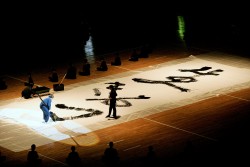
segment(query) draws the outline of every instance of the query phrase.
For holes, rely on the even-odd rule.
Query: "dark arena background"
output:
[[[41,160],[40,166],[48,167],[69,166],[66,159],[73,145],[82,160],[75,166],[109,166],[103,160],[104,151],[112,140],[119,155],[119,160],[115,166],[205,166],[224,165],[245,166],[249,164],[247,152],[250,148],[249,141],[250,82],[249,29],[247,5],[238,3],[179,3],[174,4],[150,2],[137,3],[123,2],[116,3],[94,2],[85,2],[71,9],[71,4],[14,4],[4,4],[2,12],[2,52],[0,64],[0,138],[1,166],[27,166],[27,156],[32,144],[36,144],[36,150]],[[39,104],[50,94],[54,95],[51,110],[53,114],[47,124],[43,123],[43,116]],[[117,94],[117,119],[108,116],[110,84],[115,86]],[[90,75],[81,75],[84,58],[90,63]],[[75,78],[66,78],[70,64],[76,68]],[[106,60],[108,71],[98,71],[102,60]],[[118,52],[122,63],[116,66],[111,64]],[[58,74],[58,80],[54,82],[49,80],[53,70]],[[139,54],[138,61],[130,61],[133,50]],[[152,159],[148,157],[149,148],[153,149],[155,155]],[[28,99],[21,95],[24,90],[30,93]],[[35,82],[30,89],[29,76]]]

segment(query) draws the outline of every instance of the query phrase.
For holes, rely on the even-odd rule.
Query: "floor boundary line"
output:
[[[233,98],[245,101],[250,102],[250,100],[249,100],[242,98],[241,98],[234,96],[226,94],[221,93],[223,94],[222,95],[228,96]],[[220,94],[219,93],[219,95],[220,95]]]
[[[152,122],[156,122],[155,123],[163,125],[171,128],[179,130],[184,132],[198,136],[209,140],[217,142],[217,140],[203,135],[200,135],[200,134],[185,130],[177,127],[173,126],[163,123],[150,119],[146,118],[141,118]]]
[[[46,158],[54,161],[64,165],[67,166],[69,165],[67,164],[62,162],[55,159],[51,158],[39,153],[39,155]]]

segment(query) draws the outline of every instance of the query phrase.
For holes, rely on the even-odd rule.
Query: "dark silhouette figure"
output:
[[[139,55],[136,50],[137,49],[133,49],[131,56],[129,59],[129,61],[138,61],[139,59]]]
[[[115,87],[112,85],[110,85],[109,88],[110,88],[109,97],[110,101],[109,108],[109,114],[105,117],[110,117],[111,115],[112,109],[113,111],[113,116],[116,120],[117,119],[116,110],[116,97],[117,95]]]
[[[82,71],[79,72],[79,75],[86,76],[90,75],[90,65],[87,59],[85,58],[83,61]]]
[[[71,152],[69,153],[67,158],[66,159],[66,163],[70,165],[71,166],[76,166],[80,165],[81,161],[81,157],[80,159],[78,152],[76,150],[75,146],[72,146],[71,148]]]
[[[29,71],[28,76],[28,81],[24,83],[24,85],[30,87],[31,90],[34,85],[34,81],[33,81],[31,73]]]
[[[102,157],[102,161],[107,165],[116,166],[118,163],[120,159],[118,153],[117,149],[116,149],[112,146],[114,145],[113,142],[109,142],[109,147],[105,149],[104,154]]]
[[[6,156],[2,156],[1,151],[0,152],[0,164],[6,160]]]
[[[101,62],[99,67],[97,67],[97,71],[107,71],[108,69],[107,64],[104,58],[103,59],[102,57]]]
[[[0,90],[8,89],[7,88],[7,86],[5,81],[4,81],[2,77],[0,77]]]
[[[145,160],[146,163],[151,165],[156,164],[156,154],[154,150],[153,146],[149,146],[148,149],[148,151],[146,157],[146,162]]]
[[[186,143],[186,145],[184,149],[184,153],[183,151],[184,155],[184,159],[186,159],[190,160],[195,157],[194,154],[195,156],[195,151],[194,146],[192,141],[188,140]]]
[[[65,78],[68,79],[76,79],[77,70],[75,66],[71,63],[70,63],[68,68],[67,73]]]
[[[148,58],[149,56],[149,48],[145,45],[141,47],[140,51],[139,58]]]
[[[31,98],[33,93],[33,90],[32,89],[34,85],[34,81],[33,81],[31,73],[29,71],[28,76],[28,81],[23,84],[26,86],[21,93],[21,96],[25,98],[26,99]]]
[[[59,80],[59,78],[57,72],[55,68],[53,68],[51,74],[51,76],[49,76],[49,81],[54,82],[58,82]]]
[[[114,62],[113,60],[111,63],[111,65],[116,66],[120,66],[121,65],[121,61],[119,52],[117,52],[115,56]]]
[[[40,159],[38,154],[36,150],[36,145],[34,144],[31,145],[31,149],[28,153],[27,158],[27,165],[30,167],[39,166],[41,164],[42,160]]]

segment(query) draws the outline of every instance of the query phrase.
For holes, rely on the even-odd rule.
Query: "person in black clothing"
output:
[[[137,49],[133,49],[131,56],[129,59],[129,61],[138,61],[139,59],[139,55],[136,50]]]
[[[80,164],[81,160],[81,157],[80,159],[78,152],[76,150],[75,146],[72,146],[71,148],[71,152],[69,153],[67,158],[66,159],[66,163],[70,165],[71,166],[76,166]]]
[[[0,90],[8,89],[7,88],[7,86],[5,82],[1,76],[0,79]]]
[[[26,99],[31,98],[33,93],[33,90],[32,89],[34,85],[34,81],[33,80],[30,71],[28,74],[28,81],[23,84],[26,86],[23,90],[22,89],[21,96],[24,97]]]
[[[97,67],[97,71],[107,71],[108,69],[107,64],[104,58],[102,58],[101,63],[99,67]]]
[[[24,85],[30,87],[31,90],[34,85],[34,81],[33,81],[31,73],[29,71],[28,76],[28,81],[24,83]]]
[[[58,80],[58,75],[56,70],[54,67],[52,70],[51,76],[49,76],[49,81],[54,82],[58,82],[59,78]]]
[[[146,157],[146,163],[148,164],[152,164],[156,163],[156,156],[153,146],[148,146],[148,151]]]
[[[117,165],[117,164],[119,161],[120,160],[117,149],[116,149],[112,146],[114,145],[112,141],[110,142],[109,143],[109,147],[105,149],[104,154],[102,157],[102,160],[105,164],[110,165],[115,165],[113,166]]]
[[[36,145],[34,144],[31,145],[31,150],[28,152],[27,159],[28,166],[32,167],[37,166],[40,164],[41,164],[42,160],[40,159],[38,154],[36,150]]]
[[[79,72],[79,75],[86,76],[90,75],[90,65],[87,59],[85,58],[83,61],[82,71]]]
[[[0,163],[6,161],[6,156],[2,156],[1,151],[0,152]]]
[[[67,73],[65,78],[68,79],[76,79],[76,75],[77,71],[75,66],[71,63],[70,62],[69,67],[67,71]]]
[[[142,46],[140,51],[139,58],[148,58],[149,56],[149,50],[147,46],[145,45],[143,46]]]
[[[113,116],[116,120],[117,119],[116,110],[116,97],[117,95],[115,87],[112,85],[109,86],[110,91],[109,96],[110,101],[109,108],[109,114],[105,117],[110,117],[111,115],[112,109],[113,111]]]
[[[120,56],[118,51],[115,56],[115,58],[113,62],[111,62],[111,65],[116,66],[120,66],[121,65],[121,61]]]

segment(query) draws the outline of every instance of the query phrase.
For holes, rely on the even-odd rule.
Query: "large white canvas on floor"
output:
[[[250,82],[250,70],[209,61],[194,57],[191,57],[181,60],[177,63],[168,63],[137,70],[125,75],[120,74],[99,79],[89,82],[83,82],[69,86],[65,86],[65,91],[55,92],[51,110],[60,117],[68,117],[81,115],[89,113],[89,111],[83,110],[79,111],[74,109],[62,109],[55,106],[57,104],[63,104],[70,107],[99,110],[102,114],[77,119],[54,122],[50,121],[47,125],[43,123],[43,114],[39,107],[41,101],[39,98],[25,99],[19,98],[0,106],[0,115],[1,125],[4,122],[25,126],[36,132],[36,133],[53,141],[57,141],[69,138],[71,137],[66,132],[71,131],[78,134],[84,134],[98,129],[116,124],[127,120],[129,115],[145,111],[156,107],[164,106],[164,110],[170,109],[170,107],[193,103],[210,97],[220,93],[229,91],[237,86],[238,90],[242,84]],[[85,100],[95,98],[100,99],[107,98],[109,94],[108,88],[110,81],[112,83],[117,82],[124,83],[124,86],[119,86],[122,90],[117,90],[118,98],[125,98],[126,102],[117,100],[117,105],[123,107],[117,107],[117,115],[121,116],[116,120],[108,120],[105,117],[108,113],[109,106],[103,103],[103,100]],[[207,70],[199,71],[202,75],[188,71],[184,72],[180,70],[201,69],[208,66]],[[180,77],[192,77],[196,82],[183,82],[191,79],[181,80]],[[133,99],[133,97],[138,97],[140,94],[151,98],[147,99]],[[134,81],[134,79],[146,80],[154,83],[143,83]],[[95,96],[94,88],[101,92],[100,96]],[[112,124],[104,124],[108,121],[112,121]],[[167,77],[174,77],[176,80],[172,80]],[[189,91],[183,91],[179,88],[187,89]],[[170,83],[177,87],[169,85]],[[131,106],[125,103],[128,102]],[[16,138],[13,135],[13,140]],[[142,114],[140,116],[146,116]],[[0,138],[5,138],[1,136]]]

